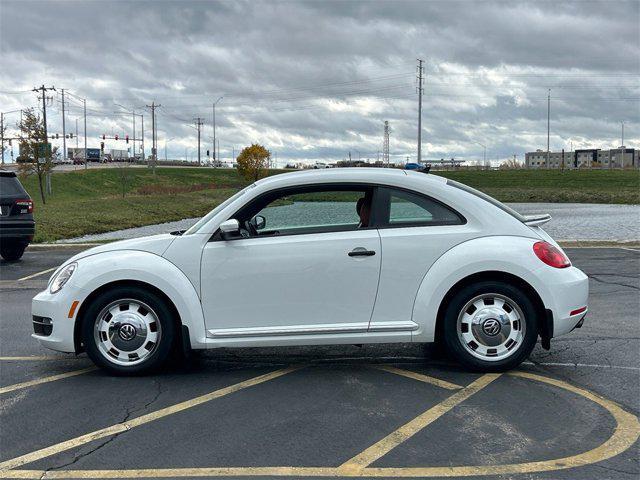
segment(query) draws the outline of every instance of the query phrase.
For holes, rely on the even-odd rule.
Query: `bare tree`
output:
[[[17,125],[20,131],[20,154],[18,158],[18,171],[21,176],[37,175],[40,193],[43,204],[46,203],[44,187],[44,182],[46,177],[52,170],[54,165],[53,160],[57,155],[57,148],[51,149],[50,144],[45,139],[45,128],[41,117],[32,109],[28,109],[23,112],[22,119]]]
[[[118,163],[117,172],[118,172],[117,176],[121,186],[121,191],[123,199],[124,198],[128,190],[130,183],[131,183],[132,173],[130,170],[130,163],[127,159],[127,161],[122,161]]]

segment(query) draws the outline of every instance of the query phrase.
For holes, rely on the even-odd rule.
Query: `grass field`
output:
[[[96,169],[54,174],[52,178],[53,195],[42,206],[35,176],[21,180],[35,202],[35,214],[37,224],[35,242],[45,242],[120,229],[201,216],[247,183],[239,177],[235,170],[192,168],[157,168],[155,177],[147,168],[128,168],[127,196],[122,197],[122,183],[119,169]],[[555,202],[640,204],[640,173],[636,171],[574,171],[561,173],[556,171],[511,170],[507,171],[465,171],[436,173],[477,188],[503,201],[512,202]]]

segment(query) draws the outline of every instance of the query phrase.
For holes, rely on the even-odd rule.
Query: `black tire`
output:
[[[7,242],[0,245],[0,255],[4,260],[9,261],[14,261],[18,260],[22,257],[25,250],[28,244],[14,243],[9,243]]]
[[[139,287],[118,287],[103,293],[93,300],[83,316],[82,331],[82,336],[87,354],[95,364],[113,374],[120,375],[139,375],[153,372],[159,369],[166,361],[172,351],[177,335],[173,311],[162,298],[152,292]],[[153,351],[139,363],[128,365],[122,365],[103,353],[98,346],[95,331],[96,325],[100,320],[99,316],[107,306],[126,299],[141,302],[150,308],[160,324],[159,330],[161,334],[158,342]]]
[[[531,300],[523,291],[512,285],[495,281],[484,281],[464,287],[455,295],[446,308],[443,320],[443,339],[448,354],[461,365],[470,370],[480,372],[499,372],[513,369],[522,363],[530,354],[536,343],[538,334],[538,324],[536,310]],[[485,295],[489,296],[493,294],[506,298],[518,308],[523,317],[522,322],[525,326],[517,325],[523,332],[521,341],[505,354],[506,358],[498,358],[491,360],[486,355],[487,360],[473,355],[467,348],[464,341],[459,335],[458,319],[469,302]],[[515,328],[508,321],[509,329]],[[467,342],[468,348],[474,348]],[[463,330],[464,324],[459,330]]]

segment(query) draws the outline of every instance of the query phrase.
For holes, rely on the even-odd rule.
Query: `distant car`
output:
[[[174,348],[199,349],[226,347],[417,342],[440,342],[463,366],[476,371],[498,371],[516,367],[527,358],[540,336],[544,348],[549,348],[551,339],[581,326],[587,311],[588,279],[540,227],[550,216],[522,216],[494,199],[464,185],[427,173],[381,168],[337,168],[280,174],[260,180],[229,198],[186,231],[112,243],[84,251],[64,263],[52,276],[46,289],[33,299],[34,337],[46,347],[65,352],[85,351],[96,364],[115,373],[140,373],[161,365]]]
[[[33,202],[14,172],[0,171],[0,254],[6,261],[14,261],[21,258],[25,249],[32,240],[35,232],[35,224],[33,216]]]

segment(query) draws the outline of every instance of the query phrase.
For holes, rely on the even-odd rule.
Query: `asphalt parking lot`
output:
[[[187,364],[173,365],[157,375],[134,378],[111,377],[95,369],[85,355],[75,357],[44,350],[31,337],[30,299],[45,286],[52,269],[83,247],[28,250],[21,262],[0,264],[0,477],[4,478],[275,477],[301,478],[306,477],[334,478],[455,477],[535,479],[637,479],[640,475],[638,439],[640,404],[640,250],[617,248],[566,249],[574,264],[591,276],[590,312],[583,328],[553,341],[549,353],[537,347],[529,361],[518,370],[500,375],[466,374],[428,346],[408,344],[398,345],[233,349],[199,353]]]

